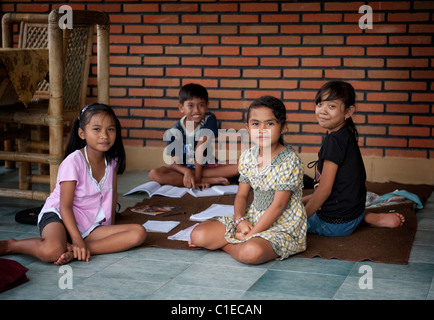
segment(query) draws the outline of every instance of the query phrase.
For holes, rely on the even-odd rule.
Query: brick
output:
[[[430,135],[430,128],[426,127],[418,127],[410,126],[412,127],[406,126],[390,126],[388,132],[389,130],[389,135],[396,136],[417,136],[426,137]]]
[[[243,118],[243,113],[241,112],[232,112],[218,111],[214,111],[214,115],[215,114],[217,119],[222,120],[242,120]]]
[[[431,70],[412,70],[411,73],[411,78],[414,79],[432,79],[433,77],[433,71]]]
[[[151,96],[156,97],[160,97],[164,96],[164,91],[163,89],[159,89],[151,88],[153,89],[141,88],[130,88],[129,91],[129,95],[135,97],[139,96],[146,97]]]
[[[318,25],[281,25],[280,29],[280,33],[299,34],[311,34],[320,33],[321,31],[320,26]]]
[[[307,36],[303,36],[303,44],[311,44],[332,45],[337,45],[344,44],[344,37],[342,36],[323,36],[325,35],[319,36],[309,36],[305,35]]]
[[[343,79],[361,79],[365,78],[365,70],[345,69],[339,69],[341,70],[335,69],[337,70],[325,70],[325,77],[328,78],[334,79],[338,78]]]
[[[242,53],[240,53],[244,56],[270,56],[275,56],[280,55],[280,48],[278,47],[270,47],[258,46],[260,47],[254,46],[256,47],[243,47],[242,49]]]
[[[163,50],[163,46],[157,45],[146,45],[134,46],[130,45],[129,48],[131,54],[163,54],[164,48]]]
[[[411,55],[414,56],[433,56],[434,54],[434,47],[412,47],[411,50]]]
[[[177,15],[166,14],[162,15],[154,14],[145,14],[142,16],[143,22],[143,23],[152,24],[175,24],[179,23],[179,19]]]
[[[165,46],[165,54],[174,55],[199,55],[203,52],[200,46]]]
[[[178,57],[164,56],[160,57],[162,56],[155,57],[157,56],[145,56],[143,60],[143,64],[148,65],[178,65],[180,60]]]
[[[373,124],[409,124],[410,122],[409,116],[399,115],[368,115],[368,123]]]
[[[163,68],[155,67],[129,67],[128,69],[128,73],[129,75],[154,76],[161,76],[165,73],[164,72]]]
[[[367,96],[367,100],[370,101],[408,101],[408,93],[396,93],[383,92],[379,93],[368,93]]]
[[[220,3],[216,4],[208,3],[209,4],[202,3],[200,8],[201,12],[234,12],[238,10],[238,5],[235,3]]]
[[[433,149],[434,149],[434,139],[410,139],[409,142],[409,147],[412,148],[421,148],[428,149],[426,148]]]
[[[163,34],[196,34],[197,30],[196,26],[190,25],[161,25],[160,28],[160,33]]]
[[[295,45],[301,44],[301,37],[297,36],[261,36],[261,43],[265,45],[273,44],[274,45],[290,45],[297,44]]]
[[[241,12],[266,12],[277,11],[278,9],[278,4],[276,3],[259,3],[255,2],[257,3],[242,3],[240,4],[240,8]]]
[[[258,37],[254,36],[222,36],[221,41],[222,44],[228,44],[247,45],[257,45],[259,42]],[[215,43],[218,43],[218,37],[217,40]]]
[[[150,35],[146,35],[142,37],[143,43],[148,44],[179,44],[179,37],[177,36],[170,36]]]
[[[386,148],[385,155],[387,157],[399,157],[418,158],[426,158],[426,151],[417,150],[403,149],[393,149],[387,150]]]
[[[282,55],[290,55],[288,56],[294,55],[294,56],[298,55],[317,56],[321,55],[322,49],[321,51],[321,47],[296,47],[290,46],[292,47],[283,47],[282,50]]]
[[[385,90],[426,90],[426,86],[427,87],[425,82],[421,82],[403,81],[385,81],[384,86]]]
[[[434,93],[412,93],[411,101],[416,102],[433,102],[434,100]]]
[[[216,36],[199,36],[195,35],[197,36],[183,36],[181,37],[183,45],[184,44],[217,44],[219,40],[220,39]]]
[[[430,17],[430,13],[428,12],[408,13],[409,12],[403,13],[397,13],[389,12],[387,18],[388,21],[399,22],[406,22],[415,21],[413,22],[429,21]]]
[[[302,22],[311,22],[315,23],[330,22],[336,23],[342,21],[342,14],[340,13],[322,13],[308,14],[306,13],[302,15]]]
[[[295,80],[260,80],[259,83],[259,88],[264,89],[274,89],[272,88],[279,89],[296,89],[297,87],[298,82]]]
[[[283,73],[285,78],[321,78],[323,73],[322,69],[302,69],[296,68],[298,69],[284,69]]]
[[[189,4],[184,3],[180,4],[161,4],[161,12],[177,12],[175,13],[184,12],[190,12],[188,13],[194,12],[198,12],[198,4]]]
[[[112,55],[111,57],[110,55],[110,64],[113,65],[119,64],[132,65],[136,65],[141,64],[142,60],[141,57],[122,56],[116,56]]]
[[[196,15],[192,15],[184,14],[181,19],[182,19],[182,23],[217,23],[219,18],[219,16],[215,14],[211,15],[212,14],[206,15],[208,14],[201,14],[200,16]]]
[[[320,11],[321,9],[321,4],[319,3],[306,3],[302,2],[298,3],[291,3],[283,2],[281,5],[282,11],[294,11],[299,12]]]
[[[255,14],[233,15],[227,14],[229,15],[221,14],[220,17],[221,23],[258,23],[259,21],[259,16]]]
[[[258,58],[248,57],[235,57],[237,58],[229,57],[222,57],[221,60],[221,65],[224,66],[257,66],[258,64]]]
[[[339,24],[337,25],[323,25],[322,28],[322,33],[325,34],[353,34],[362,33],[363,31],[359,26],[358,24],[346,25]]]
[[[213,66],[217,66],[218,64],[218,58],[214,58],[198,57],[186,57],[182,58],[182,65],[200,65]]]
[[[427,59],[408,59],[410,58],[404,59],[395,59],[389,58],[391,59],[387,59],[387,67],[395,67],[416,68],[424,68],[429,66],[429,60]]]
[[[430,109],[429,105],[401,104],[387,104],[386,106],[386,110],[387,112],[396,113],[428,113]],[[428,122],[426,123],[417,123],[417,119],[420,117],[412,117],[413,124],[429,124]],[[431,120],[433,124],[434,123],[434,119],[429,119]],[[427,118],[421,117],[422,119],[426,119]]]
[[[384,66],[384,59],[378,58],[344,58],[344,63],[343,65],[347,67],[364,67],[368,68],[373,67],[380,67],[380,68]]]
[[[182,77],[186,75],[190,76],[191,77],[201,77],[202,75],[202,69],[200,68],[195,68],[175,67],[167,67],[166,70],[166,76],[171,77]]]
[[[203,54],[206,55],[239,55],[240,53],[240,48],[237,46],[208,46],[203,48]]]
[[[340,66],[341,62],[339,58],[302,58],[301,61],[301,65],[304,66],[310,67],[315,66],[322,66],[333,67]]]
[[[397,44],[401,45],[402,44],[431,44],[432,38],[432,36],[419,36],[421,35],[416,36],[412,35],[414,36],[390,36],[389,39],[389,43],[393,45]]]
[[[245,90],[244,93],[244,98],[253,100],[261,96],[266,95],[270,95],[275,97],[279,99],[282,99],[282,92],[277,90]]]
[[[407,70],[369,70],[368,73],[368,77],[371,78],[375,78],[394,79],[408,79],[409,77],[409,71]]]
[[[159,8],[158,4],[130,4],[126,3],[124,4],[123,5],[123,12],[159,12]],[[118,13],[121,10],[117,10]]]
[[[291,67],[298,66],[299,64],[299,58],[261,58],[260,61],[260,65],[263,66],[272,66]]]
[[[243,72],[243,77],[248,78],[280,78],[281,76],[281,69],[244,69]]]
[[[261,22],[266,23],[291,23],[300,22],[300,16],[297,14],[262,14],[261,17]],[[292,25],[291,27],[297,27],[293,25]],[[298,32],[293,32],[296,33]]]
[[[361,35],[359,36],[348,36],[347,39],[347,44],[350,45],[382,45],[387,44],[387,36],[373,35]]]
[[[180,80],[176,78],[145,78],[144,83],[145,81],[144,85],[146,88],[151,87],[180,87]]]
[[[200,26],[199,30],[200,34],[216,34],[220,35],[225,34],[237,34],[237,26],[227,25],[207,25],[203,26]]]
[[[140,128],[143,126],[143,122],[142,120],[130,119],[122,119],[122,118],[118,121],[120,121],[122,127],[135,128]]]
[[[204,71],[204,76],[207,77],[230,78],[228,77],[240,77],[241,72],[239,69],[223,68],[219,68],[213,69],[209,68],[205,68]]]
[[[379,56],[377,55],[392,56],[407,56],[409,52],[409,48],[405,47],[368,47],[367,50],[367,55],[372,55]]]
[[[368,146],[372,146],[393,147],[407,147],[407,141],[406,139],[398,138],[382,138],[366,137],[366,145]]]
[[[251,25],[247,26],[240,26],[240,33],[243,34],[247,33],[256,34],[274,34],[278,33],[279,27],[276,25],[262,25],[254,26]],[[236,34],[236,29],[235,32]]]
[[[223,88],[256,88],[257,86],[257,80],[244,80],[238,79],[234,80],[230,79],[221,79],[220,82],[220,86]]]
[[[432,116],[413,116],[412,119],[412,123],[416,125],[426,125],[433,126],[434,122],[434,117]]]

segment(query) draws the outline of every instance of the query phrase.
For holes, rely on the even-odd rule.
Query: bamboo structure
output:
[[[2,20],[3,47],[12,47],[12,25],[17,23],[21,26],[18,47],[47,47],[49,54],[49,93],[48,102],[40,99],[33,101],[26,109],[22,104],[18,103],[12,106],[0,106],[0,123],[5,123],[3,135],[8,136],[8,122],[16,125],[19,131],[15,137],[17,151],[11,150],[0,151],[0,160],[15,161],[19,162],[19,189],[10,189],[0,188],[0,196],[16,197],[30,199],[45,200],[49,193],[32,190],[32,182],[49,182],[51,192],[56,184],[58,169],[64,154],[64,126],[71,123],[85,104],[94,35],[96,29],[97,49],[97,71],[98,99],[99,103],[109,104],[109,17],[103,12],[73,10],[72,29],[63,28],[59,27],[59,20],[62,15],[57,8],[48,15],[36,14],[5,14]],[[48,142],[28,142],[31,130],[36,126],[43,126],[48,127]],[[45,175],[31,175],[31,163],[43,163],[49,165],[49,178]],[[44,85],[39,87],[43,91]]]

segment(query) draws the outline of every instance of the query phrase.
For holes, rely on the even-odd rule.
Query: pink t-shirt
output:
[[[76,185],[73,203],[73,210],[76,222],[79,230],[83,236],[87,236],[96,224],[105,225],[110,225],[112,216],[113,188],[113,175],[115,174],[116,162],[115,160],[107,164],[104,176],[99,183],[92,177],[86,163],[84,156],[80,150],[77,150],[66,157],[59,167],[56,185],[54,190],[47,199],[39,215],[38,224],[45,212],[56,212],[61,219],[60,210],[60,183],[66,181],[76,181]]]

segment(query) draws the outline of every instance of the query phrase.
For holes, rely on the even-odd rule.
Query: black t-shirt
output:
[[[342,222],[350,221],[358,217],[365,209],[366,195],[366,174],[363,161],[358,144],[353,134],[346,125],[339,130],[326,135],[321,148],[318,154],[318,170],[320,174],[323,168],[324,160],[328,160],[338,165],[338,169],[331,194],[318,211],[318,215],[321,219],[326,221],[335,220]]]

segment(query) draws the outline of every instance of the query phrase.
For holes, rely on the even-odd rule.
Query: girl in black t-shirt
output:
[[[398,213],[365,213],[366,189],[365,185],[366,179],[365,168],[358,144],[358,132],[351,117],[355,110],[355,92],[351,84],[341,81],[332,81],[325,84],[318,92],[315,99],[316,105],[315,113],[320,126],[328,131],[318,154],[319,159],[317,163],[315,180],[317,184],[313,194],[303,197],[308,219],[308,232],[325,236],[343,236],[351,234],[357,227],[363,219],[370,225],[380,227],[398,227],[404,223],[404,217]]]

